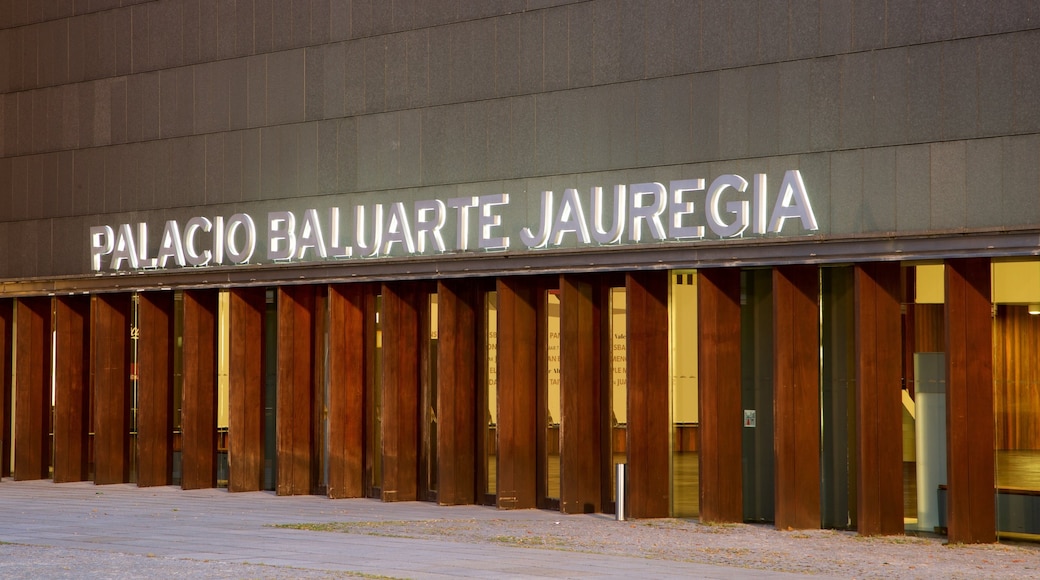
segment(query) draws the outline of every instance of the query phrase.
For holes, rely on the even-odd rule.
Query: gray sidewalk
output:
[[[263,577],[313,576],[308,570],[328,572],[327,576],[368,575],[414,578],[485,577],[603,578],[630,577],[681,578],[793,578],[798,576],[750,569],[568,551],[363,534],[346,534],[272,527],[272,523],[371,522],[449,519],[543,521],[566,519],[594,524],[609,516],[564,516],[555,512],[536,510],[503,511],[479,506],[445,507],[419,502],[387,504],[373,500],[335,500],[314,496],[278,497],[266,492],[232,494],[222,490],[183,491],[176,487],[141,488],[131,485],[96,486],[91,483],[55,484],[49,481],[19,482],[7,478],[0,483],[0,542],[49,547],[72,552],[72,574],[113,576],[97,568],[75,568],[76,553],[96,562],[98,553],[118,560],[128,554],[167,560],[171,576],[176,574],[176,561],[265,564]],[[51,568],[19,568],[17,562],[7,562],[0,575],[46,576]],[[256,567],[242,568],[241,577],[256,577]],[[237,577],[234,568],[220,577]]]

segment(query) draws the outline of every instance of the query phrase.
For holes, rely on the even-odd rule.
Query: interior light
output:
[[[1028,313],[1031,315],[1040,315],[1040,304],[1029,304],[1028,307]]]

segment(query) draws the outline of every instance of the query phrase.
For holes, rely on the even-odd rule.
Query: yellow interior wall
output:
[[[998,304],[1040,304],[1040,261],[1034,260],[1027,261],[993,262],[991,266],[992,270],[992,302]]]
[[[217,428],[227,429],[229,425],[229,339],[230,323],[229,300],[230,296],[228,291],[222,289],[218,296],[218,344],[217,399]]]
[[[622,288],[612,288],[610,301],[611,315],[610,342],[612,405],[614,420],[619,424],[627,424],[627,344],[626,319],[627,313],[626,290]]]
[[[693,271],[674,271],[670,277],[671,282],[670,307],[671,345],[671,374],[673,421],[677,423],[698,423],[699,417],[697,382],[698,367],[697,276],[686,276]],[[677,283],[677,275],[681,276],[683,284]],[[692,280],[692,284],[685,283]]]
[[[933,265],[922,265],[916,266],[916,275],[915,302],[921,304],[943,304],[945,301],[944,264],[935,264]]]
[[[487,344],[487,386],[490,423],[497,424],[497,292],[489,292],[487,299],[487,325],[488,329]]]
[[[547,299],[547,306],[548,322],[547,326],[548,338],[547,346],[548,356],[547,372],[548,376],[548,401],[549,423],[556,424],[560,423],[561,412],[560,408],[561,404],[560,392],[561,386],[560,363],[561,348],[560,341],[561,326],[560,315],[560,302],[559,295],[555,293],[549,293]]]

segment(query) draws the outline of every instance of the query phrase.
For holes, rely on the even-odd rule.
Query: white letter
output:
[[[268,217],[268,244],[267,259],[272,260],[280,260],[291,259],[294,255],[296,246],[295,227],[295,216],[290,210],[281,212],[269,212]]]
[[[225,242],[224,236],[225,234],[225,224],[223,216],[215,216],[213,220],[212,231],[212,261],[216,264],[223,264],[224,260]]]
[[[155,267],[155,261],[148,258],[148,231],[147,224],[141,221],[138,225],[138,232],[136,242],[137,242],[139,266],[143,268]]]
[[[165,225],[157,257],[158,268],[166,268],[168,259],[172,257],[178,266],[185,267],[186,263],[179,226],[175,220],[168,220]]]
[[[727,226],[723,221],[719,209],[719,200],[723,191],[730,186],[740,192],[745,192],[747,185],[747,181],[738,175],[726,174],[715,179],[708,190],[706,202],[708,209],[708,225],[715,234],[721,237],[730,237],[738,235],[747,227],[749,207],[747,201],[728,202],[726,207],[727,211],[735,215],[737,219],[731,224]]]
[[[115,241],[114,248],[111,254],[111,259],[110,268],[113,270],[119,270],[124,260],[128,262],[131,269],[137,269],[139,265],[137,253],[133,238],[133,234],[129,224],[122,224],[119,228]]]
[[[195,245],[195,238],[196,232],[200,229],[205,232],[210,232],[213,225],[211,221],[204,217],[193,217],[187,223],[184,232],[184,245],[187,262],[194,266],[203,266],[208,264],[212,258],[212,254],[210,250],[206,250],[199,254]]]
[[[595,187],[591,189],[592,233],[592,239],[601,244],[614,244],[620,241],[625,220],[625,211],[627,191],[627,186],[623,184],[614,185],[613,212],[614,218],[610,229],[605,231],[602,227],[603,205],[601,187]]]
[[[239,264],[247,263],[250,259],[255,250],[256,242],[256,231],[254,222],[248,214],[243,213],[239,213],[231,216],[228,221],[224,235],[226,246],[226,255],[233,262]],[[236,230],[241,227],[245,230],[245,243],[241,248],[237,245],[235,236]]]
[[[371,257],[378,255],[381,243],[381,239],[383,226],[383,204],[374,204],[374,223],[372,229],[373,241],[369,244],[365,244],[365,209],[363,205],[355,206],[355,246],[366,256]]]
[[[507,249],[510,241],[508,237],[501,237],[495,238],[491,237],[491,229],[501,225],[501,216],[497,214],[492,214],[492,207],[499,205],[508,205],[509,201],[508,192],[503,194],[484,196],[479,197],[478,232],[478,248],[483,249]]]
[[[438,252],[446,252],[446,247],[440,230],[445,225],[446,207],[443,201],[435,200],[417,201],[414,206],[415,212],[415,231],[418,253],[424,253],[426,249],[426,238],[429,233]]]
[[[780,233],[783,227],[784,221],[789,218],[800,218],[803,230],[817,231],[818,227],[816,219],[799,170],[788,170],[785,174],[770,222],[770,231],[774,233]]]
[[[332,207],[329,209],[330,233],[329,237],[330,243],[327,254],[334,258],[345,258],[352,256],[352,246],[341,246],[340,235],[340,207]]]
[[[386,223],[386,229],[384,235],[384,248],[382,254],[389,255],[392,249],[392,244],[396,242],[401,243],[407,253],[410,254],[415,254],[415,248],[407,213],[403,202],[394,202],[391,206],[389,218]]]
[[[94,226],[90,228],[91,252],[91,267],[93,271],[97,272],[101,270],[101,257],[111,253],[114,247],[114,230],[109,226],[105,225],[103,226]]]
[[[543,191],[542,194],[539,216],[540,229],[537,234],[534,234],[529,227],[525,227],[521,230],[520,235],[522,242],[529,248],[539,248],[545,246],[548,240],[551,229],[550,224],[552,216],[553,191]]]
[[[650,229],[651,236],[659,240],[665,239],[664,227],[659,218],[666,208],[666,189],[661,183],[653,182],[651,183],[631,184],[631,193],[629,207],[629,240],[636,242],[641,241],[641,230],[639,226],[640,221],[645,222]],[[643,196],[652,196],[652,202],[646,205],[641,205]]]
[[[324,241],[316,209],[308,209],[305,212],[300,234],[297,239],[297,247],[296,258],[302,260],[307,249],[312,248],[316,251],[319,257],[323,259],[327,258]]]
[[[574,232],[580,243],[589,244],[590,238],[584,211],[576,189],[566,189],[550,235],[553,245],[558,246],[562,243],[563,236],[568,232]]]
[[[757,174],[754,176],[753,193],[753,215],[752,232],[755,234],[764,234],[767,232],[766,227],[766,214],[767,178],[766,174]]]
[[[682,217],[686,215],[693,215],[695,211],[693,201],[683,201],[683,193],[691,191],[703,191],[705,186],[705,179],[690,179],[686,180],[671,181],[669,185],[671,191],[669,209],[669,237],[677,239],[688,238],[704,238],[704,226],[682,226]]]
[[[478,198],[474,196],[472,197],[452,198],[448,200],[448,207],[457,208],[457,241],[455,250],[460,251],[468,249],[469,225],[469,209],[478,206]]]

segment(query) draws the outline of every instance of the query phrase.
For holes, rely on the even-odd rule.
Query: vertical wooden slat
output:
[[[56,351],[54,412],[55,416],[54,433],[54,466],[53,477],[55,482],[85,481],[88,477],[89,387],[89,337],[90,297],[85,295],[54,298]]]
[[[383,304],[383,375],[382,451],[383,460],[382,499],[386,501],[412,501],[418,499],[419,419],[419,342],[420,330],[419,307],[421,294],[413,283],[384,284],[382,288]]]
[[[700,517],[703,522],[741,522],[743,518],[742,478],[741,351],[740,272],[739,268],[699,269],[698,276],[698,308],[699,334],[698,339],[700,434],[699,458],[700,472]]]
[[[443,505],[474,504],[477,500],[476,457],[477,426],[485,418],[477,413],[477,332],[479,316],[483,311],[477,286],[468,280],[445,280],[438,283],[437,415],[439,424],[437,445],[438,473],[438,502]]]
[[[313,286],[314,303],[312,310],[311,358],[313,362],[310,371],[312,388],[311,405],[310,435],[312,443],[310,463],[310,494],[327,494],[325,476],[325,462],[327,457],[326,442],[327,438],[326,433],[326,358],[327,339],[328,285]]]
[[[776,502],[775,521],[777,528],[819,528],[821,523],[820,490],[820,466],[819,329],[819,281],[818,268],[814,266],[782,266],[773,269],[774,325],[774,362]]]
[[[498,360],[498,422],[497,491],[498,507],[504,509],[534,508],[536,504],[537,424],[536,420],[537,356],[537,334],[535,292],[529,281],[515,278],[502,278],[497,281],[498,303]]]
[[[329,287],[329,476],[327,495],[331,498],[345,498],[362,497],[364,493],[364,399],[367,374],[366,355],[369,348],[366,332],[365,317],[365,302],[373,293],[371,287],[364,284],[343,284]]]
[[[229,476],[228,489],[232,492],[261,490],[263,486],[264,470],[264,434],[265,338],[264,321],[266,309],[266,290],[262,288],[242,288],[229,291],[229,402],[228,445]]]
[[[902,362],[900,296],[900,264],[892,262],[857,265],[854,270],[855,298],[856,408],[858,478],[857,493],[857,523],[859,534],[903,534],[902,411],[900,382]]]
[[[12,352],[13,309],[14,301],[9,299],[0,299],[0,477],[9,477],[11,473],[11,460],[12,396]]]
[[[277,444],[277,495],[309,495],[315,482],[312,477],[314,384],[313,364],[315,351],[314,344],[315,288],[309,285],[278,288],[277,370],[278,377],[276,434]]]
[[[986,258],[947,260],[945,269],[946,299],[946,342],[948,521],[950,543],[978,543],[995,541],[994,472],[994,422],[990,261]]]
[[[218,293],[214,290],[193,290],[183,292],[183,376],[181,418],[182,442],[182,489],[210,488],[216,486],[217,420],[217,390],[216,386]]]
[[[629,515],[636,518],[669,516],[670,510],[670,492],[669,463],[670,455],[669,372],[667,362],[668,342],[668,273],[664,271],[629,273],[626,280],[627,304],[627,357],[628,413],[627,447],[628,451],[628,505]]]
[[[15,460],[14,477],[19,480],[45,479],[49,476],[50,455],[49,432],[50,417],[51,299],[41,297],[16,300],[16,329],[17,353],[15,385]]]
[[[95,417],[94,428],[95,484],[123,483],[129,481],[131,444],[130,435],[131,421],[132,385],[130,379],[130,318],[131,296],[127,294],[104,294],[94,297],[94,359]]]
[[[595,513],[603,510],[601,487],[601,447],[603,443],[601,396],[601,360],[600,295],[598,285],[577,276],[565,275],[560,277],[561,302],[561,470],[561,487],[560,508],[563,513]]]
[[[138,297],[138,320],[140,332],[138,343],[138,445],[137,482],[140,487],[168,485],[172,482],[173,442],[173,362],[174,336],[174,301],[173,292],[142,292]]]

